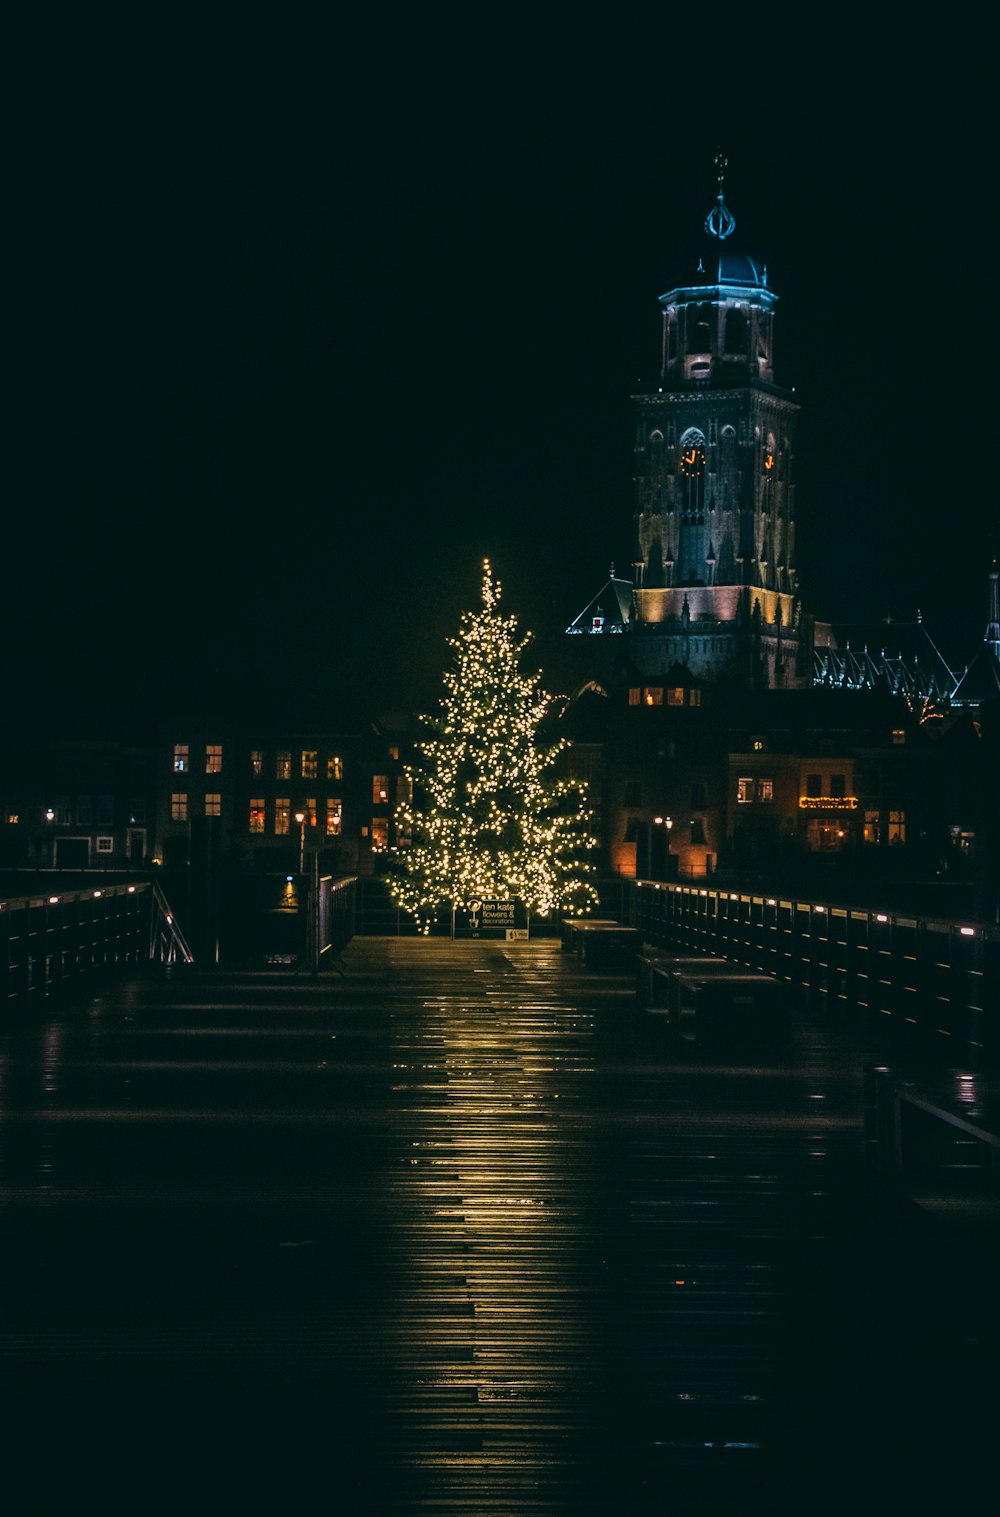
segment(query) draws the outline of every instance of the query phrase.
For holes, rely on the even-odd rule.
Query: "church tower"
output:
[[[724,160],[719,158],[718,196],[704,223],[705,236],[687,279],[661,296],[662,340],[659,388],[635,397],[635,581],[628,631],[630,660],[642,675],[664,674],[677,663],[699,678],[790,689],[810,683],[812,629],[800,613],[795,566],[795,488],[797,404],[791,394],[774,383],[774,321],[777,295],[769,288],[766,269],[757,259],[732,250],[736,222],[724,199]]]

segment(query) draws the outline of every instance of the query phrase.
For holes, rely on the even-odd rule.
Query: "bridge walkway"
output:
[[[699,1514],[720,1511],[877,1511],[908,1498],[914,1511],[934,1486],[974,1493],[996,1426],[995,1255],[865,1184],[862,1068],[887,1050],[830,1012],[800,1010],[789,1055],[760,1064],[709,1062],[664,1042],[662,1028],[637,1014],[629,976],[584,970],[553,941],[506,944],[367,938],[344,950],[345,977],[204,973],[186,966],[133,978],[39,1020],[25,1016],[0,1033],[0,1341],[7,1492],[23,1480],[36,1505],[98,1497],[102,1510],[468,1514]]]

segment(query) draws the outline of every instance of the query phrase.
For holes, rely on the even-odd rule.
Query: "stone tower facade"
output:
[[[688,280],[662,295],[662,346],[659,388],[634,397],[635,561],[634,595],[628,627],[630,660],[643,675],[663,674],[678,663],[699,678],[790,689],[810,683],[812,630],[799,605],[795,567],[796,449],[797,405],[792,394],[774,383],[774,319],[777,296],[768,286],[766,269],[755,259],[729,249],[736,222],[725,203],[720,176],[719,195],[705,223],[705,241]]]

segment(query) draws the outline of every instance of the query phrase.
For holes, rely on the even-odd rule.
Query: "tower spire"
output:
[[[709,235],[717,237],[721,241],[731,235],[735,229],[735,219],[725,203],[724,196],[724,181],[728,160],[720,150],[715,157],[718,188],[716,203],[710,211],[704,223],[705,230]]]
[[[984,641],[991,646],[995,657],[1000,659],[1000,563],[995,557],[989,575],[989,604],[987,625]]]

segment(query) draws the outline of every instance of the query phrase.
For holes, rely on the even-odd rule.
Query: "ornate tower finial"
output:
[[[720,241],[731,235],[735,228],[735,219],[725,204],[724,197],[724,183],[725,171],[728,165],[728,159],[720,151],[716,156],[718,190],[716,204],[709,213],[704,224],[706,232],[710,235],[717,237]]]

